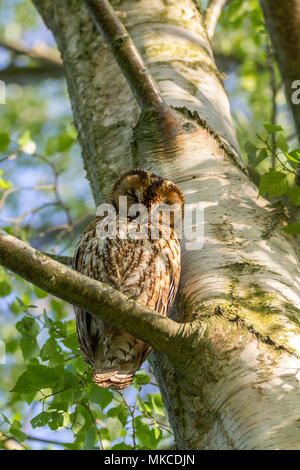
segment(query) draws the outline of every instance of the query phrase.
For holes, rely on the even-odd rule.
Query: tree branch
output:
[[[0,441],[4,450],[27,450],[25,446],[14,438],[12,437],[10,437],[0,431]]]
[[[233,0],[211,0],[207,8],[205,15],[205,22],[207,33],[208,36],[211,41],[213,38],[216,26],[220,16],[224,7],[232,1]]]
[[[0,47],[7,49],[14,53],[19,54],[25,55],[31,58],[37,59],[48,64],[54,65],[57,67],[62,68],[62,61],[60,57],[59,53],[57,49],[51,48],[46,45],[41,43],[32,47],[33,48],[28,48],[18,41],[3,39],[5,38],[0,38]]]
[[[24,46],[21,42],[17,41],[0,38],[0,48],[5,48],[14,54],[12,55],[25,55],[29,58],[34,60],[37,64],[33,66],[32,65],[20,67],[12,63],[5,68],[1,70],[1,79],[10,82],[22,84],[26,84],[45,79],[49,77],[60,78],[64,75],[61,58],[57,49],[48,47],[46,44],[40,43],[30,48]]]
[[[128,82],[141,108],[144,109],[149,107],[158,108],[167,106],[164,101],[160,93],[159,89],[146,66],[140,54],[122,23],[120,21],[112,7],[107,0],[82,0],[87,9],[94,23],[102,34],[121,70]]]
[[[47,292],[97,316],[117,327],[124,330],[154,347],[157,351],[165,353],[172,359],[181,361],[188,348],[185,340],[189,337],[193,330],[190,324],[180,324],[168,318],[161,316],[145,306],[127,297],[110,286],[85,276],[50,258],[0,229],[0,264]]]
[[[48,66],[46,63],[41,66],[25,66],[23,67],[12,65],[7,66],[6,68],[1,70],[1,80],[8,82],[16,83],[21,85],[25,85],[34,83],[38,83],[49,78],[54,78],[61,79],[64,75],[63,68],[59,66],[50,64],[50,62]]]
[[[300,108],[299,104],[293,103],[293,94],[295,90],[292,85],[296,81],[300,79],[300,5],[298,0],[292,0],[286,3],[272,0],[260,0],[264,16],[267,29],[271,39],[275,55],[284,84],[288,100],[293,116],[299,140],[300,140]]]

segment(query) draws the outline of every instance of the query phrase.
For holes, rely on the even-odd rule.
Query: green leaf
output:
[[[64,309],[65,305],[64,302],[58,299],[52,298],[51,301],[51,306],[54,311],[55,311],[58,316],[58,318],[62,318],[64,315]]]
[[[280,134],[277,139],[276,142],[276,146],[282,150],[282,152],[288,152],[289,147],[283,134]]]
[[[23,355],[25,361],[29,360],[34,357],[36,357],[39,353],[39,347],[36,338],[39,332],[39,326],[34,319],[30,317],[25,316],[16,324],[16,328],[21,334],[20,345]]]
[[[36,286],[34,286],[34,292],[36,296],[40,299],[42,299],[48,296],[48,293],[44,291]]]
[[[93,387],[89,397],[91,402],[99,404],[102,410],[113,400],[114,396],[112,392],[106,389],[98,387],[96,384],[93,384]]]
[[[77,335],[78,334],[74,333],[70,335],[65,339],[61,342],[69,349],[75,351],[77,351],[79,348],[78,340]]]
[[[37,308],[37,306],[33,305],[28,305],[24,304],[24,303],[17,295],[16,299],[20,306],[24,308],[26,311],[29,308]]]
[[[64,322],[60,321],[54,321],[52,325],[52,328],[51,333],[54,336],[58,338],[63,338],[67,336],[67,330],[66,325]]]
[[[68,412],[70,405],[71,407],[74,403],[74,391],[70,389],[66,389],[68,390],[64,390],[59,393],[55,394],[52,401],[49,405],[49,408],[54,410]]]
[[[111,447],[111,450],[132,450],[132,447],[127,444],[126,444],[123,442],[119,443],[121,444],[116,444],[115,446]]]
[[[31,336],[25,335],[21,336],[20,345],[22,351],[23,357],[25,361],[28,361],[38,355],[40,350],[36,338]]]
[[[132,450],[132,447],[124,443],[121,443],[117,444],[112,447],[111,446],[111,450]]]
[[[62,413],[54,412],[52,413],[51,414],[51,419],[50,419],[48,424],[51,430],[55,430],[63,426],[64,418]]]
[[[256,154],[257,148],[252,142],[248,141],[246,141],[244,148],[248,156],[250,161],[253,162],[256,158]]]
[[[78,379],[77,375],[74,370],[71,364],[68,364],[66,368],[64,370],[64,385],[66,388],[77,389],[78,387]]]
[[[110,417],[112,417],[117,416],[123,425],[124,426],[126,425],[129,415],[129,411],[125,404],[126,403],[121,403],[121,404],[115,407],[110,408],[107,412],[107,416]]]
[[[150,382],[150,378],[146,373],[140,372],[138,373],[136,373],[134,379],[134,383],[138,384],[139,385],[149,384]]]
[[[9,353],[14,354],[17,350],[19,346],[19,341],[13,338],[13,339],[5,341],[5,349],[6,353]]]
[[[33,336],[31,337],[36,337],[39,332],[40,329],[38,323],[33,318],[26,316],[25,316],[16,324],[16,328],[22,335]]]
[[[53,324],[53,321],[47,314],[45,309],[43,312],[43,318],[45,326],[45,327],[50,328],[52,328]]]
[[[300,161],[300,149],[298,148],[295,149],[289,152],[289,155],[293,156],[292,157],[296,158],[299,163]]]
[[[135,421],[136,429],[136,435],[140,443],[144,448],[154,450],[156,449],[162,435],[161,431],[158,438],[156,437],[157,433],[152,429],[150,427],[148,423],[143,422],[142,417],[138,416]]]
[[[296,206],[300,205],[300,187],[296,185],[295,185],[287,191],[287,193],[290,199]]]
[[[1,132],[0,135],[0,151],[4,151],[6,149],[10,142],[10,138],[9,134],[5,132]]]
[[[23,374],[19,377],[15,386],[11,391],[21,393],[27,394],[38,391],[45,388],[50,388],[57,384],[61,381],[61,377],[59,373],[53,368],[48,367],[43,365],[35,365],[33,366],[29,365]]]
[[[21,307],[23,307],[27,309],[27,307],[19,297],[17,295],[16,299],[18,303]]]
[[[152,394],[151,397],[151,402],[153,406],[153,410],[155,414],[163,416],[165,416],[164,406],[160,394]]]
[[[84,445],[85,450],[93,450],[95,445],[97,441],[97,436],[96,431],[94,427],[90,427],[86,430],[85,434]]]
[[[30,154],[34,154],[35,150],[36,150],[36,146],[35,142],[31,139],[31,135],[29,130],[27,130],[21,137],[20,139],[19,137],[18,143],[21,149],[24,153]]]
[[[23,441],[26,439],[27,435],[19,429],[23,426],[22,425],[19,421],[15,420],[14,420],[9,430],[10,434],[12,434],[17,440],[22,442]]]
[[[60,364],[65,361],[64,360],[64,355],[61,348],[57,342],[53,337],[50,337],[43,346],[41,350],[40,356],[43,361],[49,360],[49,365],[55,365]]]
[[[2,189],[4,191],[12,187],[13,186],[9,181],[5,180],[2,178],[0,178],[0,189]]]
[[[300,222],[297,222],[288,226],[283,229],[284,231],[290,234],[299,235],[300,233]]]
[[[31,420],[31,426],[34,428],[41,427],[47,424],[49,421],[51,413],[42,411],[44,412],[42,412],[40,413],[33,418]]]
[[[56,153],[63,152],[67,151],[72,145],[74,142],[74,138],[68,133],[64,133],[58,136],[54,136],[49,138],[46,143],[46,155],[49,156]]]
[[[123,425],[122,423],[118,417],[114,416],[115,417],[110,417],[107,419],[107,423],[106,423],[108,428],[110,439],[113,440],[118,437],[120,437],[121,432],[123,429]]]
[[[284,152],[284,154],[287,158],[289,160],[295,163],[299,164],[300,162],[300,153],[296,150],[297,151],[288,152],[290,153]]]
[[[279,172],[272,169],[267,173],[261,176],[259,187],[259,194],[263,196],[267,193],[269,194],[269,197],[274,197],[279,196],[286,193],[288,189],[288,181],[287,176],[283,172]]]
[[[11,425],[11,423],[4,413],[0,411],[0,415],[2,416],[4,420],[7,424]]]
[[[156,422],[154,422],[154,434],[156,439],[159,439],[160,435],[160,430]]]
[[[3,280],[4,281],[0,281],[0,297],[4,297],[9,295],[11,293],[12,289],[12,287],[7,281]]]
[[[55,411],[53,412],[45,412],[43,411],[33,418],[31,420],[31,424],[33,428],[41,427],[46,425],[47,423],[51,430],[55,430],[60,427],[63,426],[63,414]]]
[[[64,133],[60,135],[58,139],[58,150],[59,152],[63,152],[67,151],[71,147],[74,142],[74,138],[68,133]]]
[[[269,156],[266,148],[262,148],[264,149],[261,149],[258,155],[258,156],[255,161],[254,164],[256,166],[258,165]]]
[[[283,126],[278,125],[264,124],[264,127],[266,131],[268,134],[272,134],[276,132],[282,131],[285,130],[281,127]]]

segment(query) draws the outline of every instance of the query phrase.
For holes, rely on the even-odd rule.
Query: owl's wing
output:
[[[98,239],[96,230],[97,220],[83,234],[76,249],[73,266],[80,272],[100,281],[108,283],[118,290],[163,315],[167,316],[172,306],[178,286],[180,273],[180,249],[178,240],[174,238],[167,240],[161,239],[153,241],[149,240],[115,239]],[[102,386],[120,389],[124,388],[132,381],[134,374],[149,353],[151,348],[140,340],[75,307],[79,343],[84,356],[85,361],[94,366],[95,370],[94,381]]]
[[[85,275],[103,282],[105,281],[104,275],[105,271],[103,267],[103,258],[102,254],[103,250],[102,241],[97,235],[97,224],[101,218],[95,218],[82,234],[74,252],[73,261],[73,268]],[[104,322],[100,319],[91,315],[87,312],[76,307],[74,308],[76,319],[77,334],[80,348],[83,354],[84,361],[93,366],[94,364],[94,353],[100,339],[103,334],[104,326]]]

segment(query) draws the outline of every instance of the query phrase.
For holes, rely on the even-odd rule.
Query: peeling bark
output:
[[[140,113],[131,91],[108,50],[79,1],[35,0],[34,2],[54,34],[62,54],[70,96],[88,178],[98,205],[119,172],[138,165],[173,180],[183,189],[188,204],[202,203],[205,213],[205,237],[203,249],[196,251],[186,251],[183,244],[183,271],[175,318],[182,322],[193,322],[199,329],[193,343],[194,352],[185,366],[185,374],[178,370],[165,355],[154,353],[152,359],[178,447],[183,449],[300,449],[300,385],[300,326],[299,322],[300,298],[299,265],[293,239],[281,231],[281,209],[257,197],[257,189],[249,180],[240,157],[227,97],[214,61],[201,13],[192,0],[134,0],[112,1],[148,66],[166,102],[174,108],[181,124],[173,134],[161,126],[157,114],[146,110]]]

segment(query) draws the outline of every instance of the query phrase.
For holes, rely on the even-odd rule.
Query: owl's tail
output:
[[[108,341],[99,343],[94,359],[94,371],[93,380],[99,387],[110,388],[117,390],[122,390],[132,383],[136,372],[144,361],[151,350],[151,347],[127,333],[114,329],[111,333]]]
[[[123,374],[118,371],[113,371],[115,372],[95,373],[93,376],[93,380],[98,386],[106,388],[111,388],[117,390],[124,390],[127,386],[131,384],[134,378],[134,373],[128,374]]]

